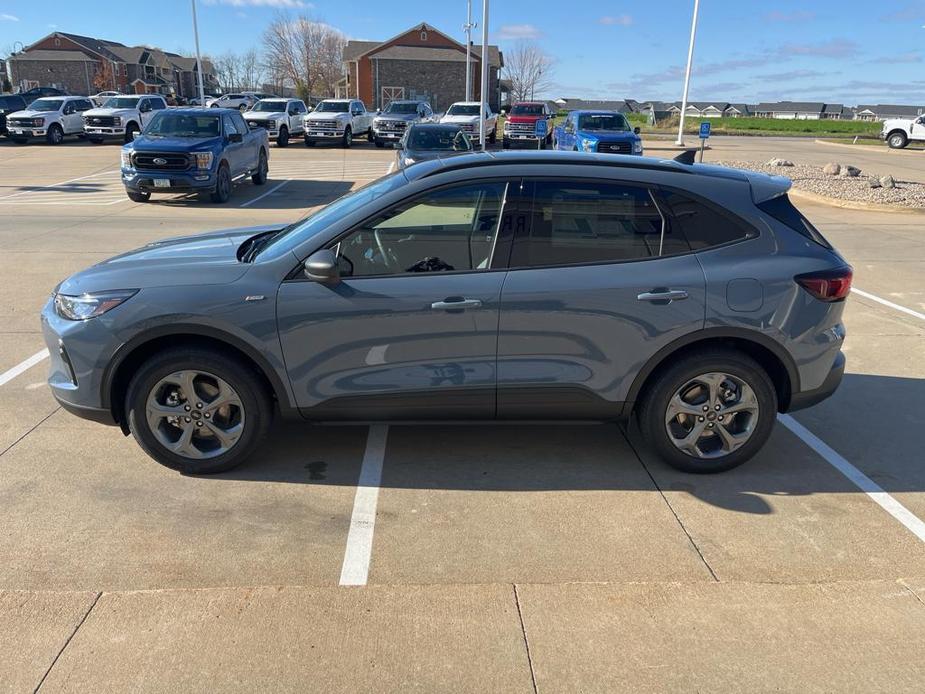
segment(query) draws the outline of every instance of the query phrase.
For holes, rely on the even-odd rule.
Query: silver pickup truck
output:
[[[327,99],[320,102],[313,112],[304,117],[304,140],[306,146],[312,146],[317,142],[339,142],[343,148],[350,148],[354,137],[361,136],[373,141],[372,124],[374,114],[367,111],[362,101],[346,99]]]

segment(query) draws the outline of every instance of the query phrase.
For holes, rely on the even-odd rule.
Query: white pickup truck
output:
[[[92,108],[92,103],[88,97],[64,96],[41,97],[28,105],[26,109],[8,114],[7,121],[8,136],[17,144],[23,144],[34,138],[43,138],[47,143],[55,145],[60,144],[66,135],[76,135],[81,138],[84,136],[83,121],[83,114]]]
[[[373,142],[372,122],[375,114],[368,112],[361,100],[327,99],[320,102],[313,112],[304,117],[304,140],[306,146],[312,146],[317,142],[330,142],[339,141],[342,147],[347,148],[351,146],[354,137],[363,136]]]
[[[127,143],[132,141],[135,132],[140,132],[157,112],[167,108],[166,100],[161,95],[117,95],[106,100],[102,108],[94,108],[84,113],[84,131],[91,142],[98,144],[107,139],[118,138]]]
[[[881,137],[886,141],[890,148],[900,149],[906,147],[910,141],[925,141],[925,113],[914,119],[889,119],[884,121],[881,133]]]
[[[278,147],[284,148],[288,145],[290,137],[300,135],[304,133],[303,119],[308,110],[302,100],[279,98],[266,98],[256,103],[250,111],[244,112],[243,117],[251,130],[261,127],[266,129],[270,141],[276,141]]]
[[[440,122],[446,124],[457,124],[473,142],[479,142],[480,134],[480,121],[479,114],[481,106],[480,102],[456,102],[449,107]],[[497,134],[497,116],[486,105],[486,110],[482,117],[485,121],[485,130],[488,142],[495,143]]]

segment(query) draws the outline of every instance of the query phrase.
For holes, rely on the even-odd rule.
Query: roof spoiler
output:
[[[682,164],[689,165],[693,165],[695,161],[696,150],[692,149],[686,149],[676,156],[673,160]]]

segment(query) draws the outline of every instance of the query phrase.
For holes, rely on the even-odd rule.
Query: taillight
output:
[[[845,299],[850,292],[853,275],[853,271],[850,265],[839,269],[802,274],[794,278],[797,283],[817,299],[826,302],[833,302]]]

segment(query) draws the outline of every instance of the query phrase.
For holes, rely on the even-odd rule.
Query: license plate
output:
[[[24,132],[23,130],[19,129],[11,129],[10,132],[12,132],[14,134],[23,134]]]
[[[169,188],[171,184],[170,179],[154,179],[153,183],[155,188]]]
[[[313,136],[324,136],[327,134],[324,132],[319,131],[315,131],[310,134]]]

